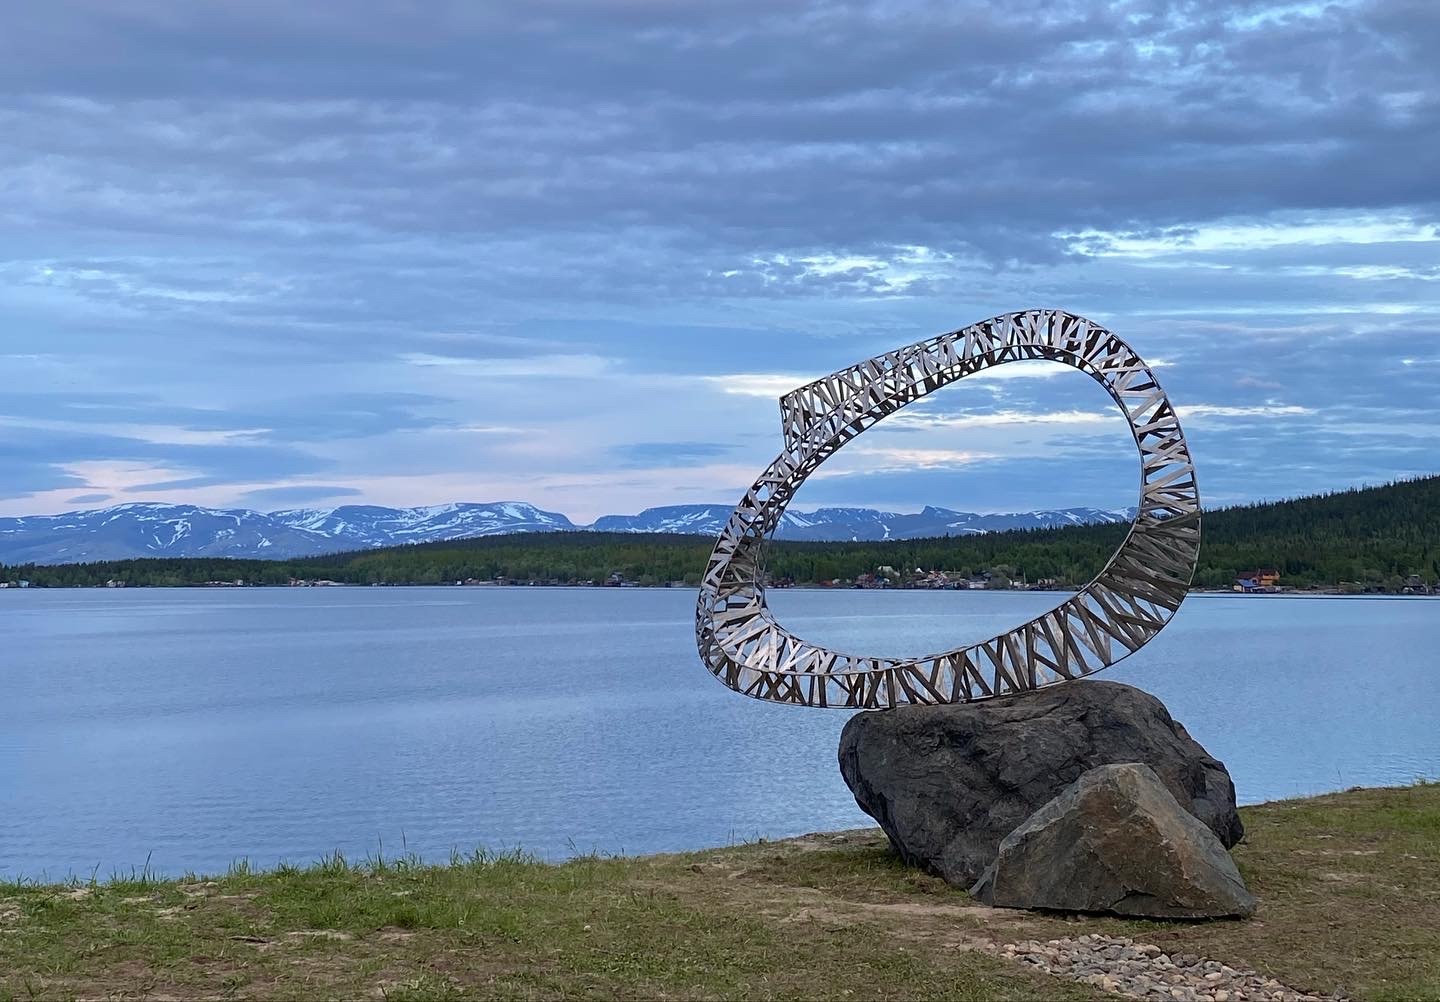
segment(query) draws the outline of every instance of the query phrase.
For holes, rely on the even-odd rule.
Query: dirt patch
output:
[[[1339,856],[1362,857],[1377,856],[1380,850],[1336,850],[1324,849],[1320,850],[1298,849],[1292,849],[1290,854],[1305,857],[1330,857]]]
[[[333,930],[299,930],[285,933],[285,938],[293,940],[319,939],[339,941],[347,941],[355,938],[351,933]]]
[[[1015,924],[1016,919],[1005,911],[978,904],[973,905],[949,903],[944,904],[919,901],[882,903],[872,902],[853,902],[854,906],[867,912],[909,918],[971,919],[987,925],[998,925]]]
[[[807,906],[786,915],[779,920],[784,924],[815,924],[828,931],[835,932],[851,928],[858,924],[857,916],[821,906]]]
[[[881,902],[840,898],[821,890],[806,888],[791,888],[784,893],[768,896],[760,907],[765,914],[778,916],[783,924],[813,923],[834,932],[867,922],[906,929],[914,936],[944,931],[946,938],[978,949],[992,941],[991,936],[955,935],[958,926],[965,929],[988,928],[995,939],[1003,936],[1005,928],[1019,926],[1025,918],[1022,914],[964,902],[916,900]]]
[[[395,943],[401,943],[413,940],[416,936],[415,932],[397,927],[386,927],[376,930],[375,937],[382,942]]]
[[[820,832],[807,834],[766,844],[770,844],[779,847],[795,848],[806,852],[832,849],[846,846],[851,847],[872,846],[884,841],[883,836],[878,836],[875,831],[868,829],[857,829],[846,831],[826,833]]]
[[[36,985],[43,997],[57,997],[74,998],[83,1002],[107,1002],[119,998],[141,998],[149,1002],[213,1002],[230,996],[210,992],[198,991],[162,978],[153,967],[143,961],[127,960],[110,963],[104,978],[86,980],[81,987],[66,979]]]

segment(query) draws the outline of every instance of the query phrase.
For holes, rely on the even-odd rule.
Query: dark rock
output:
[[[1117,764],[1089,770],[1002,841],[997,858],[972,889],[972,894],[986,903],[1003,907],[1110,913],[1139,917],[1182,919],[1250,916],[1256,906],[1227,850],[1207,827],[1182,808],[1151,768],[1142,764]],[[1179,955],[1173,959],[1177,967],[1192,966],[1197,958]]]
[[[839,747],[840,770],[860,807],[878,822],[901,857],[960,886],[970,886],[995,858],[1001,840],[1086,771],[1105,764],[1137,762],[1149,765],[1180,804],[1209,827],[1228,849],[1244,835],[1235,806],[1234,787],[1223,765],[1204,751],[1155,697],[1122,683],[1082,680],[980,703],[939,706],[910,706],[858,713],[844,726]]]

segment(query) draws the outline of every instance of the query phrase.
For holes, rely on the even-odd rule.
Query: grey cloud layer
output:
[[[1054,233],[1089,228],[1142,230],[1226,214],[1288,209],[1407,207],[1432,212],[1440,183],[1440,149],[1415,140],[1440,126],[1436,63],[1425,54],[1440,35],[1440,9],[1423,2],[1316,5],[1261,19],[1256,3],[1084,3],[1025,5],[653,4],[487,5],[487,14],[393,5],[247,5],[246,14],[175,4],[14,4],[6,14],[10,186],[35,221],[71,223],[79,207],[90,224],[148,234],[199,235],[217,226],[241,240],[341,243],[428,238],[532,243],[539,232],[562,234],[579,257],[598,232],[650,230],[633,257],[684,248],[721,257],[753,251],[919,244],[992,258],[1050,259],[1063,249]]]

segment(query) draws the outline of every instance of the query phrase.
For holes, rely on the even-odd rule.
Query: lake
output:
[[[835,744],[848,712],[769,705],[732,694],[702,670],[694,648],[690,590],[484,588],[13,591],[0,594],[0,877],[104,877],[146,864],[163,874],[218,872],[242,857],[258,867],[308,862],[337,849],[352,857],[413,851],[439,861],[453,850],[521,848],[545,857],[677,850],[867,824],[838,775]],[[1424,599],[1193,596],[1155,642],[1100,677],[1137,684],[1159,696],[1207,749],[1228,764],[1243,802],[1440,776],[1440,601]],[[800,636],[869,653],[918,654],[988,637],[1054,605],[1060,596],[1041,593],[793,591],[771,593],[776,614]]]

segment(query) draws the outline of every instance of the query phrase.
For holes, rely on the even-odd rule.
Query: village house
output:
[[[916,568],[909,582],[908,587],[920,589],[933,589],[937,590],[951,588],[955,586],[949,576],[943,571],[937,570],[925,571],[920,568]]]
[[[1402,590],[1402,594],[1421,595],[1427,595],[1432,593],[1432,588],[1429,586],[1424,578],[1417,574],[1412,574],[1408,576]]]
[[[1238,592],[1266,592],[1276,590],[1279,581],[1281,576],[1279,571],[1274,569],[1260,569],[1238,573],[1233,589]]]

